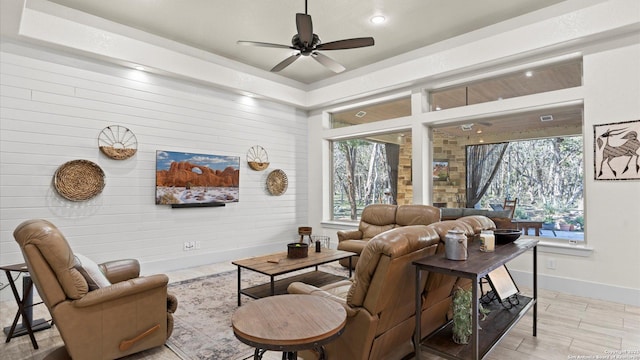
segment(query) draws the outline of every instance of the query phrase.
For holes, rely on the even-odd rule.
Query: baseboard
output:
[[[591,282],[575,279],[558,277],[542,274],[538,274],[538,288],[555,291],[578,296],[609,301],[637,306],[640,306],[640,289],[627,288],[607,284]],[[532,274],[528,272],[509,269],[510,272],[516,283],[521,286],[533,287]]]

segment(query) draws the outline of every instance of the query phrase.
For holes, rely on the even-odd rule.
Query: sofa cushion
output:
[[[346,251],[354,252],[358,254],[359,254],[366,245],[367,244],[367,240],[347,240],[340,242],[340,246],[339,250]]]
[[[360,224],[374,225],[379,226],[384,226],[391,225],[395,224],[396,212],[397,205],[381,204],[372,204],[365,207],[361,215]]]
[[[398,226],[423,225],[428,225],[435,222],[440,221],[440,209],[429,205],[402,205],[397,208],[395,221]]]
[[[391,224],[379,226],[377,225],[365,224],[361,223],[360,228],[361,233],[362,231],[362,240],[369,240],[379,234],[392,229],[395,227],[395,224]]]
[[[377,267],[381,266],[380,257],[386,257],[391,260],[424,248],[428,246],[437,244],[440,238],[438,234],[433,230],[424,225],[415,225],[413,226],[401,227],[379,234],[368,242],[360,255],[360,259],[353,275],[352,280],[353,284],[349,290],[347,297],[347,304],[355,307],[363,305],[367,293],[372,282]]]
[[[492,230],[496,229],[496,224],[492,219],[485,216],[479,215],[468,215],[470,216],[465,216],[457,219],[457,221],[466,223],[471,226],[476,234],[478,234],[483,230]],[[509,220],[511,219],[506,219]]]
[[[80,272],[87,282],[88,287],[90,291],[109,286],[111,284],[107,278],[96,263],[84,256],[76,253],[75,255],[75,263],[74,267]]]

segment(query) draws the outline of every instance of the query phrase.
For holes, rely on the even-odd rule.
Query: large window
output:
[[[470,105],[534,94],[580,86],[582,82],[582,58],[543,66],[507,74],[497,77],[464,84],[431,92],[431,111],[437,111]]]
[[[363,105],[345,110],[335,111],[331,113],[331,128],[340,128],[392,119],[411,115],[411,101],[410,96],[404,96],[393,100],[381,101],[371,104]]]
[[[359,219],[362,209],[369,204],[378,203],[402,204],[411,202],[411,155],[410,133],[403,132],[386,134],[332,142],[333,164],[333,219],[354,221]]]
[[[502,205],[505,199],[518,199],[514,219],[540,221],[544,223],[540,235],[545,237],[569,239],[579,241],[584,241],[583,192],[584,188],[583,169],[583,140],[581,136],[572,136],[509,142],[504,144],[472,145],[467,147],[467,169],[474,167],[475,157],[468,155],[484,148],[493,147],[498,157],[495,167],[489,164],[482,170],[491,175],[486,177],[488,183],[480,189],[472,189],[476,191],[485,190],[477,203],[466,205],[489,209]],[[467,199],[472,199],[474,195],[468,194]],[[468,192],[472,187],[468,184]],[[478,151],[484,154],[488,151]]]
[[[558,239],[583,240],[584,219],[583,214],[583,156],[582,136],[583,104],[567,103],[553,108],[537,105],[529,111],[518,111],[502,115],[485,117],[481,116],[462,122],[453,122],[448,125],[433,127],[433,159],[447,159],[450,173],[446,181],[434,181],[432,194],[433,202],[449,207],[476,207],[486,209],[498,208],[508,198],[519,198],[514,219],[518,219],[543,222],[541,236]],[[512,72],[497,76],[430,91],[430,110],[446,112],[448,109],[582,86],[582,59],[578,58]],[[476,163],[498,158],[496,166],[487,167],[485,175],[475,174],[478,178],[469,179],[469,147],[480,149],[485,144],[493,144],[495,151],[479,151],[474,154]],[[495,146],[502,143],[509,146]]]

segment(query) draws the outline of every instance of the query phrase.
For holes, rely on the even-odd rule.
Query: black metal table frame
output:
[[[297,352],[301,350],[306,350],[311,348],[319,352],[319,360],[325,360],[325,356],[324,345],[332,341],[343,333],[345,326],[343,326],[338,332],[331,336],[311,344],[286,345],[273,345],[267,346],[261,343],[257,343],[243,338],[235,334],[240,341],[250,346],[255,348],[253,359],[256,360],[261,360],[266,351],[282,351],[282,360],[297,360]]]
[[[21,325],[23,326],[29,336],[34,349],[40,349],[34,335],[34,331],[44,330],[51,327],[48,321],[43,321],[33,324],[31,318],[26,309],[43,303],[41,302],[31,304],[33,284],[28,274],[24,277],[25,280],[23,284],[23,295],[21,299],[16,286],[15,281],[11,275],[11,272],[28,273],[27,269],[26,264],[15,264],[17,265],[2,266],[0,269],[4,270],[16,302],[18,306],[18,308],[12,324],[7,334],[5,343],[9,343],[12,338],[17,336],[16,331],[18,320],[22,317],[23,320]]]
[[[427,268],[419,263],[413,262],[416,268],[415,289],[415,294],[416,314],[421,314],[422,302],[422,295],[420,292],[422,272],[427,271],[468,278],[472,280],[472,299],[477,300],[472,302],[472,332],[470,344],[473,354],[473,359],[477,360],[485,357],[480,355],[479,346],[479,305],[478,288],[480,280],[486,276],[491,271],[503,265],[509,261],[525,252],[525,249],[505,258],[504,260],[497,262],[491,267],[482,272],[473,274],[451,271],[450,269],[434,267]],[[532,335],[537,337],[537,240],[531,248],[533,255],[533,324]],[[413,339],[414,345],[415,358],[420,360],[422,339],[421,330],[421,316],[417,315]],[[453,355],[437,352],[437,355],[452,359],[459,359]],[[484,355],[488,354],[495,345],[500,339],[499,337]]]

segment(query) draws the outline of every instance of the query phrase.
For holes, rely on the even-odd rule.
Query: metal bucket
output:
[[[467,238],[463,231],[454,229],[448,231],[445,237],[445,255],[447,259],[452,260],[466,260],[468,255],[467,250]]]

